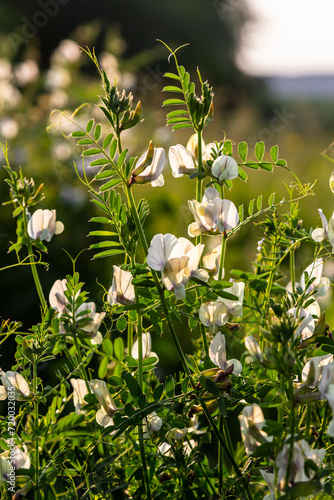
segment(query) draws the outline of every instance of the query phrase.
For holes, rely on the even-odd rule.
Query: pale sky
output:
[[[241,48],[237,60],[238,66],[246,73],[259,76],[286,76],[317,75],[321,74],[334,75],[334,0],[246,0],[254,19],[246,25],[242,39]]]

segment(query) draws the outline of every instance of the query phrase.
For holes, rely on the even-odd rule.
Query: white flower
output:
[[[263,353],[258,343],[255,338],[251,335],[249,335],[249,336],[245,338],[245,346],[247,350],[250,355],[246,360],[248,362],[258,362],[262,363],[263,361]]]
[[[10,480],[9,476],[14,473],[11,467],[11,463],[14,466],[15,470],[22,469],[30,469],[31,463],[30,458],[28,452],[27,446],[23,445],[22,449],[17,446],[14,448],[11,447],[9,451],[2,455],[4,457],[0,459],[0,484],[5,481],[6,483]],[[14,441],[9,439],[5,441],[9,446]]]
[[[332,192],[334,193],[334,171],[331,175],[329,182],[329,185]]]
[[[108,294],[108,301],[111,305],[120,304],[130,304],[135,302],[135,290],[132,284],[132,276],[131,272],[125,271],[119,267],[114,265],[113,268],[114,271],[112,285],[109,289]]]
[[[223,155],[215,159],[212,165],[212,174],[221,182],[234,179],[238,176],[238,164],[231,156]]]
[[[88,394],[87,385],[85,381],[81,379],[75,379],[71,378],[70,381],[73,388],[73,401],[76,413],[79,414],[84,413],[84,410],[80,409],[86,404],[84,397]]]
[[[105,427],[113,425],[113,415],[118,410],[112,398],[105,382],[101,380],[95,379],[89,382],[90,387],[96,396],[101,406],[100,410],[97,411],[96,416],[96,420],[99,425]]]
[[[67,280],[65,279],[61,280],[59,279],[55,281],[55,282],[50,291],[49,296],[49,302],[51,307],[60,314],[61,314],[67,311],[68,300],[65,295]]]
[[[200,258],[203,251],[204,245],[200,244],[195,246],[185,238],[181,238],[177,239],[173,234],[157,234],[152,238],[147,257],[147,262],[150,267],[157,271],[161,271],[161,275],[163,284],[167,290],[174,290],[175,295],[178,300],[185,298],[185,287],[191,276],[195,275],[202,279],[208,279],[208,274],[198,270]]]
[[[218,278],[220,263],[222,245],[220,244],[214,248],[209,252],[203,256],[203,267],[212,275],[215,280],[219,279]],[[225,272],[223,268],[222,273],[222,280],[224,277]]]
[[[239,360],[233,359],[227,361],[226,354],[226,345],[225,336],[220,332],[218,332],[213,339],[210,344],[209,349],[209,356],[212,362],[222,370],[226,370],[229,366],[234,365],[233,373],[239,376],[242,371],[242,366]]]
[[[226,314],[236,317],[241,317],[243,314],[243,306],[242,308],[244,293],[245,283],[241,282],[232,282],[232,287],[224,289],[224,293],[225,292],[229,293],[238,297],[237,300],[222,298],[217,299],[223,302],[227,308]]]
[[[81,331],[90,339],[92,344],[100,344],[102,341],[102,334],[98,331],[106,312],[98,313],[96,311],[96,306],[94,302],[84,302],[76,311],[76,318],[77,324]]]
[[[20,400],[26,398],[30,395],[30,391],[29,386],[25,379],[17,372],[10,371],[4,372],[0,369],[0,376],[3,386],[0,386],[0,400],[4,400],[8,397],[8,393],[12,394],[12,388],[15,392],[15,399]]]
[[[188,141],[186,147],[180,144],[178,144],[169,148],[169,160],[172,171],[172,175],[176,178],[181,177],[185,174],[192,174],[198,170],[198,164],[197,160],[198,152],[198,139],[197,134],[193,134]],[[214,145],[212,142],[206,146],[202,139],[202,160],[205,161],[211,159],[211,150]]]
[[[181,177],[185,174],[191,174],[197,171],[197,166],[194,157],[190,151],[180,144],[175,145],[177,146],[171,146],[169,149],[169,160],[172,171],[172,175],[176,178]]]
[[[333,362],[333,354],[327,354],[329,355],[318,356],[314,357],[307,361],[302,371],[301,376],[303,382],[306,382],[310,375],[312,365],[313,367],[312,380],[309,380],[309,387],[316,387],[320,380],[324,367]]]
[[[331,218],[330,218],[328,222],[327,219],[323,213],[322,209],[318,209],[318,210],[321,220],[323,228],[319,228],[315,229],[312,233],[312,237],[316,242],[320,242],[324,240],[324,239],[328,239],[332,247],[332,253],[334,250],[334,211]]]
[[[130,184],[136,183],[141,184],[145,183],[150,182],[153,187],[159,186],[160,187],[164,185],[164,179],[162,173],[164,167],[165,161],[165,152],[163,148],[154,148],[151,140],[147,151],[140,157],[136,164],[134,169],[131,174]]]
[[[254,452],[259,445],[267,442],[271,442],[273,438],[272,436],[268,436],[262,429],[265,424],[263,413],[259,405],[255,404],[250,405],[243,408],[242,414],[238,416],[240,427],[242,437],[245,448],[246,454],[249,455]]]
[[[300,308],[294,308],[289,309],[287,313],[295,318],[299,323],[299,324],[295,331],[294,337],[295,339],[300,336],[303,341],[309,338],[313,335],[315,327],[315,322],[311,311],[309,311],[307,307],[306,309]]]
[[[315,278],[311,284],[307,289],[307,292],[314,291],[312,290],[317,289],[316,296],[321,296],[325,295],[330,287],[330,283],[327,277],[322,277],[324,265],[322,258],[318,258],[305,269],[301,277],[300,284],[303,290],[305,290],[307,283],[305,283],[305,272],[308,276],[308,281]]]
[[[161,419],[156,413],[157,412],[152,412],[144,419],[144,423],[146,423],[147,427],[149,427],[152,432],[158,432],[161,428],[163,423]]]
[[[263,500],[275,500],[275,474],[267,472],[263,470],[260,470],[260,472],[269,489],[270,493],[270,494],[265,496]]]
[[[64,230],[64,226],[62,222],[56,220],[56,210],[39,209],[34,212],[28,223],[28,233],[31,239],[37,240],[35,239],[45,240],[49,242],[54,234],[60,234]]]
[[[156,353],[151,351],[152,342],[151,341],[151,336],[149,332],[144,332],[142,338],[142,348],[143,358],[154,357],[158,358],[157,354]],[[131,356],[135,359],[139,360],[139,347],[138,338],[134,343],[131,352]]]
[[[331,407],[333,414],[334,412],[334,362],[326,365],[323,369],[321,379],[318,384],[318,388],[322,399],[326,399]],[[334,437],[334,417],[333,417],[326,431],[326,432],[330,437]]]
[[[293,485],[298,482],[308,482],[314,477],[314,471],[309,468],[308,471],[309,475],[307,476],[304,469],[305,459],[311,460],[319,467],[325,455],[325,449],[315,450],[317,449],[311,449],[305,440],[300,440],[302,441],[295,442],[293,446],[293,454],[289,480],[289,484]],[[278,489],[283,490],[285,486],[285,479],[290,453],[290,444],[285,444],[282,449],[278,454],[275,463],[278,468],[277,481]]]
[[[218,192],[215,188],[209,187],[206,190],[200,204],[197,200],[189,200],[188,203],[189,207],[196,221],[188,226],[188,234],[191,236],[197,236],[205,232],[225,232],[234,228],[239,222],[239,217],[238,212],[233,202],[226,200],[222,200]]]
[[[214,302],[209,302],[201,304],[199,311],[199,318],[201,322],[205,327],[209,328],[210,333],[214,334],[218,332],[218,327],[224,325],[228,321],[227,306],[221,301],[218,300]]]

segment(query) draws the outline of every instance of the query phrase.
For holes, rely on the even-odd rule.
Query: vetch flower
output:
[[[262,429],[265,424],[264,416],[260,406],[255,403],[250,406],[247,406],[243,408],[242,414],[238,416],[240,427],[242,437],[245,448],[246,454],[249,455],[253,453],[259,445],[267,442],[271,442],[273,438],[272,436],[268,436]]]
[[[181,177],[185,174],[192,174],[198,170],[198,163],[197,159],[198,155],[198,139],[197,134],[193,134],[188,141],[186,147],[180,144],[170,147],[168,155],[170,164],[172,171],[172,175],[176,178]],[[202,139],[202,161],[206,161],[211,159],[211,150],[214,145],[212,142],[206,146]]]
[[[220,232],[220,233],[228,231],[234,228],[239,222],[239,217],[238,212],[234,204],[229,200],[222,200],[218,192],[215,188],[209,187],[206,190],[200,204],[197,200],[189,200],[188,203],[189,207],[196,221],[188,226],[188,234],[194,237],[206,232],[210,233]]]
[[[333,363],[333,354],[328,354],[321,356],[316,356],[307,361],[302,371],[301,376],[303,382],[308,381],[309,387],[313,388],[317,386],[320,380],[324,367],[329,364]],[[310,377],[310,373],[312,373],[312,379],[308,380]]]
[[[98,331],[106,312],[98,313],[96,311],[96,306],[94,302],[84,302],[76,311],[76,317],[77,325],[80,330],[80,333],[89,338],[92,344],[100,344],[102,341],[102,334]]]
[[[250,335],[245,338],[245,346],[247,350],[250,355],[246,360],[248,363],[253,362],[257,362],[262,363],[263,361],[263,353],[258,343],[255,338],[251,335]]]
[[[130,185],[134,183],[141,184],[150,182],[153,187],[159,186],[163,186],[164,180],[162,173],[164,167],[165,161],[165,152],[163,148],[154,148],[152,141],[150,141],[149,148],[138,160],[133,171],[132,170],[130,181]]]
[[[322,399],[326,399],[331,407],[333,414],[334,412],[334,363],[330,363],[323,367],[321,378],[318,384],[318,388]],[[334,437],[334,418],[332,415],[332,419],[326,431],[326,432],[330,437]]]
[[[22,449],[18,447],[15,441],[15,448],[12,447],[14,439],[10,439],[5,441],[10,446],[10,450],[1,456],[4,458],[0,458],[0,484],[3,482],[8,482],[12,479],[11,476],[15,477],[14,470],[25,469],[30,469],[31,463],[27,447],[26,445],[23,445]]]
[[[262,470],[260,470],[260,472],[269,489],[270,493],[270,494],[265,496],[263,500],[275,500],[275,489],[276,491],[275,484],[275,474]]]
[[[334,193],[334,171],[331,175],[329,182],[329,185],[332,192]]]
[[[203,266],[214,279],[217,280],[218,278],[220,263],[222,245],[220,244],[214,248],[209,252],[203,256]],[[223,268],[222,273],[222,280],[224,277],[225,272]]]
[[[334,252],[334,211],[331,218],[330,218],[328,222],[327,219],[323,213],[322,209],[318,209],[318,210],[321,220],[323,228],[318,228],[312,231],[312,237],[316,242],[320,242],[324,240],[324,239],[328,239],[332,247],[332,252]]]
[[[157,271],[161,271],[161,275],[163,284],[167,290],[173,290],[178,301],[185,297],[185,287],[191,276],[195,275],[204,280],[208,279],[207,273],[198,270],[199,261],[204,248],[202,244],[195,246],[185,238],[181,238],[177,239],[174,235],[170,234],[164,235],[158,234],[152,238],[147,257],[147,262],[150,267]]]
[[[161,418],[155,413],[157,412],[152,412],[144,419],[144,423],[146,423],[147,427],[153,432],[158,432],[161,428],[163,423]]]
[[[219,326],[223,326],[228,320],[227,310],[227,306],[221,301],[218,300],[214,302],[213,301],[201,304],[199,311],[199,318],[201,322],[205,327],[209,328],[210,334],[217,334]]]
[[[144,332],[142,336],[142,346],[143,358],[154,357],[158,358],[157,354],[151,351],[152,344],[151,340],[151,336],[149,332]],[[134,359],[139,359],[139,346],[138,339],[137,339],[132,346],[131,355]]]
[[[313,335],[315,328],[315,321],[313,315],[320,316],[320,308],[318,303],[315,300],[314,303],[309,305],[307,308],[293,308],[289,309],[287,313],[295,318],[299,323],[299,324],[295,331],[294,337],[295,339],[300,336],[303,341],[309,338]]]
[[[308,467],[308,475],[306,475],[304,468],[305,460],[312,460],[318,468],[321,464],[325,455],[325,449],[311,449],[305,440],[300,440],[302,441],[295,442],[293,446],[293,451],[292,462],[290,470],[289,485],[293,486],[296,482],[308,482],[314,477],[314,470]],[[286,473],[290,456],[290,444],[285,444],[282,449],[278,454],[275,463],[278,468],[277,479],[277,485],[279,490],[283,491],[285,487],[285,483]]]
[[[308,281],[314,278],[313,282],[310,285],[307,289],[307,292],[314,291],[312,290],[316,289],[316,296],[324,296],[328,291],[330,287],[330,283],[327,277],[322,276],[323,272],[324,264],[322,258],[317,258],[314,262],[309,265],[304,271],[301,277],[300,285],[304,291],[307,284],[305,281],[306,272],[308,276]]]
[[[114,271],[113,276],[112,285],[109,289],[108,294],[108,301],[111,305],[120,304],[127,305],[135,302],[135,290],[132,284],[132,276],[131,272],[125,271],[119,267],[114,265],[113,268]]]
[[[245,283],[241,282],[235,282],[231,281],[232,287],[224,289],[224,291],[239,298],[236,300],[232,299],[228,299],[220,297],[218,300],[223,302],[227,309],[226,313],[228,316],[241,317],[243,314],[243,302]]]
[[[101,380],[95,379],[89,382],[90,387],[96,396],[101,406],[100,410],[97,411],[96,416],[96,420],[99,425],[105,427],[113,425],[113,415],[118,410],[112,398],[105,382]]]
[[[15,400],[21,400],[26,398],[30,396],[30,391],[29,386],[25,379],[17,372],[10,371],[4,372],[0,369],[0,376],[3,386],[0,386],[0,400],[5,400],[8,396],[9,391],[12,395],[12,388],[15,392]]]
[[[198,168],[195,161],[194,157],[191,152],[186,149],[182,144],[178,144],[175,146],[171,146],[169,149],[169,153],[168,155],[173,177],[177,178],[183,176],[183,174],[191,174],[197,171]]]
[[[50,291],[49,296],[49,302],[51,307],[61,315],[63,313],[67,311],[66,307],[68,306],[68,301],[65,295],[67,280],[65,279],[61,280],[59,279],[55,281],[55,282]]]
[[[56,220],[56,210],[40,209],[34,212],[28,223],[28,233],[31,239],[35,240],[40,239],[40,241],[45,240],[49,242],[54,234],[60,234],[64,230],[64,226],[62,222]]]
[[[209,356],[212,362],[222,370],[226,370],[229,366],[234,365],[233,373],[239,376],[242,371],[242,366],[239,360],[233,359],[227,361],[226,352],[226,343],[225,336],[220,332],[218,332],[213,339],[210,344],[209,349]]]
[[[82,379],[75,379],[71,378],[70,381],[73,388],[73,401],[76,413],[79,414],[86,412],[81,408],[86,404],[84,398],[88,393],[87,386],[86,382]]]
[[[238,175],[238,165],[236,161],[230,156],[226,155],[218,156],[214,161],[212,165],[212,172],[213,176],[217,178],[220,183],[224,182],[223,181],[235,179]]]

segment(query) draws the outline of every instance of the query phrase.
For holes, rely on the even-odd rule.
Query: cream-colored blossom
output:
[[[324,227],[315,229],[312,233],[312,237],[316,242],[320,242],[324,240],[324,239],[328,239],[332,247],[332,252],[334,252],[334,211],[328,222],[327,219],[323,213],[322,209],[318,209],[322,224],[322,226]]]
[[[70,381],[73,388],[73,401],[76,413],[79,414],[86,412],[81,408],[86,404],[84,398],[88,393],[87,385],[85,381],[82,379],[75,379],[71,378]]]
[[[54,234],[60,234],[64,230],[64,226],[62,222],[56,220],[56,210],[40,209],[34,212],[28,223],[28,233],[31,239],[36,240],[36,239],[45,240],[49,242]]]
[[[308,281],[314,278],[313,282],[308,286],[307,291],[308,292],[316,290],[316,296],[324,296],[328,291],[330,287],[330,283],[327,277],[323,276],[324,263],[322,258],[318,258],[306,268],[302,274],[300,281],[300,285],[304,291],[306,288],[307,283],[305,280],[306,272],[308,276]]]
[[[96,419],[97,423],[103,427],[105,427],[113,425],[113,416],[117,409],[115,402],[112,398],[105,382],[98,379],[94,379],[89,382],[91,389],[96,396],[101,406],[100,410],[97,411],[96,415]]]
[[[151,140],[148,150],[138,159],[134,169],[131,174],[130,184],[136,183],[141,184],[150,182],[153,187],[159,186],[159,187],[163,186],[164,182],[164,178],[162,172],[165,162],[165,152],[163,148],[154,148]]]
[[[197,200],[189,200],[188,203],[190,209],[193,214],[195,221],[188,226],[188,234],[193,237],[198,236],[203,233],[208,233],[225,232],[234,228],[239,222],[239,217],[238,212],[234,204],[229,200],[222,200],[218,192],[215,188],[209,187],[206,190],[200,204]]]
[[[218,332],[213,339],[210,344],[209,349],[209,356],[212,362],[222,370],[226,370],[229,366],[234,365],[233,373],[239,376],[242,371],[242,366],[239,360],[233,359],[227,360],[226,351],[226,343],[225,336],[220,332]]]
[[[239,417],[240,428],[243,441],[245,448],[246,454],[249,455],[253,453],[259,445],[267,442],[271,442],[273,438],[272,436],[268,436],[262,429],[265,425],[265,421],[263,413],[259,405],[255,403],[250,406],[244,407],[242,413]]]
[[[171,234],[157,234],[152,238],[147,257],[147,262],[150,267],[157,271],[161,271],[161,275],[163,284],[167,290],[173,290],[177,299],[183,299],[185,296],[185,287],[191,276],[196,276],[205,280],[209,279],[207,273],[198,270],[199,261],[204,247],[203,243],[195,246],[185,238],[177,238]]]
[[[119,267],[114,265],[113,268],[114,271],[112,284],[108,292],[108,301],[111,305],[120,304],[127,305],[135,302],[135,290],[132,281],[133,276],[132,276],[131,272],[125,271]]]
[[[318,468],[321,464],[325,455],[325,449],[311,449],[305,440],[300,440],[302,441],[295,442],[293,446],[293,451],[292,462],[290,470],[289,484],[293,485],[298,482],[308,482],[314,477],[314,470],[308,467],[308,474],[307,476],[304,468],[305,460],[312,460]],[[285,487],[286,472],[290,458],[290,444],[285,444],[282,449],[278,454],[275,463],[278,468],[277,479],[277,486],[280,491],[283,491]]]
[[[214,161],[212,165],[212,175],[217,178],[220,183],[224,181],[229,180],[235,179],[238,175],[238,164],[231,156],[224,155],[217,157]]]
[[[9,392],[11,396],[14,388],[14,396],[16,400],[21,400],[27,398],[30,394],[30,390],[29,385],[23,377],[17,372],[9,371],[5,372],[0,369],[0,375],[1,381],[3,385],[0,388],[0,400],[6,400]]]
[[[213,301],[201,304],[199,311],[199,318],[201,322],[205,327],[209,328],[210,334],[217,334],[219,326],[222,326],[228,321],[227,306],[221,301],[218,300],[214,302]]]

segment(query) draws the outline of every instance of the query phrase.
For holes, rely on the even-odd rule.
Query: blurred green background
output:
[[[124,134],[124,143],[132,155],[140,155],[146,150],[149,140],[153,139],[155,146],[168,147],[177,143],[186,144],[190,134],[184,131],[174,132],[164,124],[166,111],[161,105],[166,96],[161,92],[165,83],[162,73],[174,70],[173,61],[169,62],[167,50],[156,40],[161,39],[173,48],[188,43],[179,53],[179,60],[196,80],[196,66],[215,89],[215,116],[204,137],[206,142],[223,139],[224,135],[236,142],[246,140],[250,146],[263,139],[268,147],[279,143],[281,156],[304,183],[318,179],[315,189],[317,196],[303,200],[301,216],[307,229],[321,225],[316,208],[322,208],[329,219],[332,212],[332,195],[328,186],[328,180],[333,169],[332,163],[320,154],[334,141],[334,87],[328,79],[328,92],[317,91],[317,81],[302,79],[285,88],[286,80],[252,78],[242,73],[235,64],[235,58],[240,42],[242,30],[250,15],[245,2],[241,0],[228,9],[230,1],[172,0],[168,2],[96,0],[92,3],[75,0],[2,1],[0,24],[0,142],[8,142],[10,160],[13,167],[22,167],[25,176],[34,177],[37,184],[44,182],[46,198],[39,207],[57,209],[57,218],[65,223],[65,231],[48,244],[49,251],[44,260],[50,262],[50,270],[39,269],[46,296],[55,280],[63,277],[73,269],[64,249],[74,257],[94,241],[86,236],[94,227],[87,221],[94,215],[99,215],[74,172],[73,163],[81,164],[80,151],[72,140],[66,140],[55,126],[48,134],[46,128],[58,119],[50,111],[57,109],[72,111],[85,101],[91,105],[79,115],[83,122],[91,116],[102,121],[103,115],[96,106],[101,87],[95,66],[78,46],[94,47],[100,62],[113,82],[116,76],[119,87],[133,92],[135,102],[141,99],[144,111],[144,123]],[[187,236],[187,226],[193,220],[186,201],[196,196],[194,182],[185,177],[174,180],[166,160],[165,187],[135,186],[135,198],[146,196],[150,203],[151,211],[146,227],[149,240],[158,232]],[[1,271],[1,299],[0,316],[23,322],[26,329],[39,320],[38,300],[29,268],[24,267]],[[264,201],[275,190],[278,201],[287,195],[284,181],[288,184],[294,179],[285,171],[276,169],[274,173],[250,171],[247,184],[237,179],[228,197],[237,205],[244,203],[246,208],[250,199],[264,193]],[[107,288],[111,285],[112,269],[118,258],[91,261],[91,254],[87,249],[77,260],[77,269],[99,311],[102,307],[103,287]],[[229,243],[225,275],[228,279],[231,268],[251,269],[257,242],[263,235],[254,225],[236,235]],[[15,241],[15,221],[11,218],[11,206],[2,206],[0,212],[0,242],[1,268],[17,261],[14,254],[7,254],[9,241]],[[297,276],[310,263],[314,249],[304,246],[297,253]],[[0,174],[0,198],[2,203],[9,199],[4,170]],[[312,91],[298,92],[310,83]],[[331,279],[333,271],[328,267],[328,274]]]

